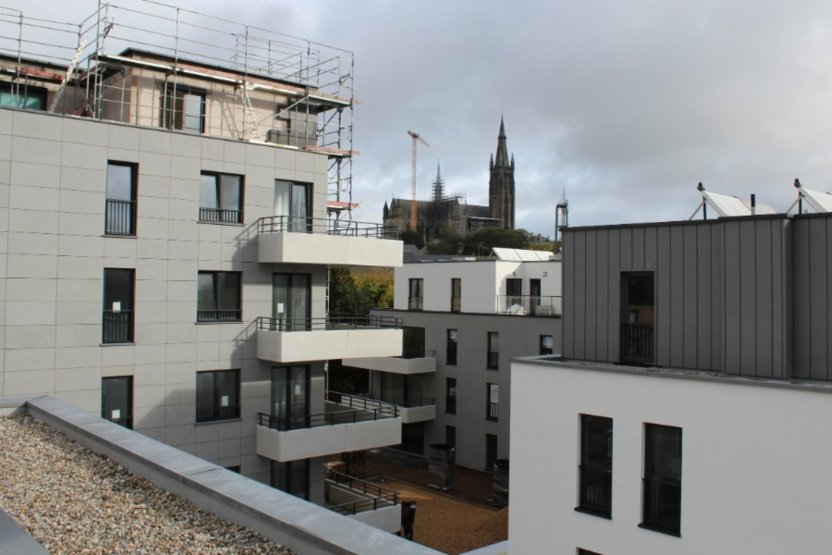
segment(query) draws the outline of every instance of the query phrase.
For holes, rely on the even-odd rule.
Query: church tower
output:
[[[502,227],[508,229],[515,229],[515,185],[514,174],[515,164],[513,154],[509,160],[503,119],[501,119],[496,156],[492,155],[490,162],[489,197],[490,218],[498,218],[502,220]]]

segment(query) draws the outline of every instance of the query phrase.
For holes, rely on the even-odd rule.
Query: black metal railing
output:
[[[489,401],[487,404],[487,420],[498,420],[499,414],[499,403]]]
[[[199,212],[199,221],[203,222],[220,223],[233,223],[238,224],[243,222],[243,213],[241,210],[221,209],[200,207]]]
[[[625,322],[621,324],[621,361],[642,364],[652,364],[654,360],[653,349],[653,323],[633,323]]]
[[[562,313],[562,296],[506,295],[497,295],[497,312],[503,314],[529,316],[540,316],[549,317],[560,316]]]
[[[129,343],[133,342],[133,310],[123,310],[116,312],[109,310],[104,310],[102,317],[102,343]]]
[[[644,508],[643,525],[672,533],[678,534],[680,529],[681,493],[681,481],[663,478],[643,478],[643,484]]]
[[[408,297],[408,310],[415,311],[419,311],[423,310],[423,301],[424,301],[423,297]]]
[[[353,408],[365,408],[379,406],[379,403],[384,403],[392,406],[408,408],[435,405],[435,398],[431,397],[412,399],[396,399],[386,398],[368,393],[356,394],[349,394],[331,391],[327,393],[327,400]]]
[[[379,420],[389,418],[394,418],[398,416],[398,410],[395,406],[391,408],[384,407],[362,410],[348,410],[290,417],[280,417],[264,413],[258,413],[256,424],[280,431],[286,431],[342,424],[347,424]]]
[[[487,352],[487,368],[492,369],[499,369],[499,352]]]
[[[132,417],[122,417],[118,418],[106,418],[114,423],[129,429],[132,429]]]
[[[226,322],[241,321],[241,310],[237,309],[231,309],[229,310],[198,310],[197,315],[197,322]]]
[[[105,235],[118,235],[131,236],[135,235],[135,201],[129,200],[124,200],[106,199],[105,230]]]
[[[331,315],[324,318],[305,318],[295,319],[264,317],[257,317],[257,328],[261,330],[282,332],[351,329],[400,329],[402,324],[400,318],[388,316],[373,316]]]
[[[445,409],[446,413],[452,414],[456,414],[456,397],[446,396],[445,401]]]
[[[239,405],[230,405],[232,406],[220,407],[211,407],[196,410],[196,421],[201,422],[219,420],[240,418],[241,409]]]
[[[407,349],[409,350],[404,350],[400,358],[405,359],[428,358],[437,356],[435,350],[423,350]]]
[[[327,507],[340,514],[354,514],[370,510],[376,510],[380,507],[395,506],[398,502],[398,493],[394,491],[360,479],[338,472],[329,470],[326,474],[326,479],[332,484],[337,485],[356,493],[362,493],[370,498]]]
[[[397,239],[396,227],[386,226],[382,224],[332,219],[328,218],[318,218],[290,216],[283,215],[263,217],[258,220],[258,233],[278,233],[282,232],[311,233],[367,238],[390,239]]]
[[[600,469],[584,465],[579,466],[580,480],[580,495],[579,504],[580,508],[589,511],[606,516],[610,516],[611,512],[611,497],[612,475],[611,470]]]

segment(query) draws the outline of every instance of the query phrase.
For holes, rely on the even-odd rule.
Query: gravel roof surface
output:
[[[26,415],[0,418],[0,506],[15,519],[51,554],[150,554],[165,553],[188,554],[228,554],[233,553],[290,555],[290,551],[278,546],[251,530],[229,523],[199,509],[188,501],[158,488],[146,480],[135,476],[118,464],[81,446],[50,427]]]

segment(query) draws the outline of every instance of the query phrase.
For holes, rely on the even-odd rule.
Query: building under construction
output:
[[[410,222],[412,203],[416,203],[416,222],[415,231],[427,243],[439,236],[443,230],[450,230],[462,235],[479,230],[484,227],[500,227],[514,230],[515,198],[515,185],[514,176],[515,164],[513,156],[509,157],[508,152],[504,124],[501,119],[496,155],[490,159],[489,205],[469,205],[463,195],[446,195],[444,185],[438,166],[431,200],[417,200],[393,198],[389,205],[385,203],[383,215],[383,222],[386,229],[395,229],[398,234],[414,228]]]

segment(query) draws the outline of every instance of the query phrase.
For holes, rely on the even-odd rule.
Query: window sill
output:
[[[197,224],[214,225],[224,226],[239,227],[245,227],[246,224],[243,222],[239,223],[231,222],[218,222],[203,220],[197,220]]]
[[[130,235],[122,234],[106,234],[106,233],[101,236],[105,238],[126,239],[137,239],[137,235],[135,234]]]
[[[661,526],[649,523],[641,522],[643,523],[638,524],[638,527],[644,529],[676,537],[681,537],[680,531],[678,530],[666,528]]]
[[[602,518],[609,520],[612,520],[611,513],[608,513],[581,506],[579,506],[574,508],[574,511],[594,516]]]
[[[231,418],[217,419],[207,420],[196,422],[194,422],[194,426],[198,427],[201,426],[216,424],[225,423],[242,422],[242,417],[234,417],[236,418]]]
[[[225,321],[195,321],[195,325],[210,325],[231,324],[241,324],[243,320],[227,320]]]
[[[124,342],[120,343],[100,343],[99,346],[102,347],[108,347],[129,346],[134,346],[136,342]]]

